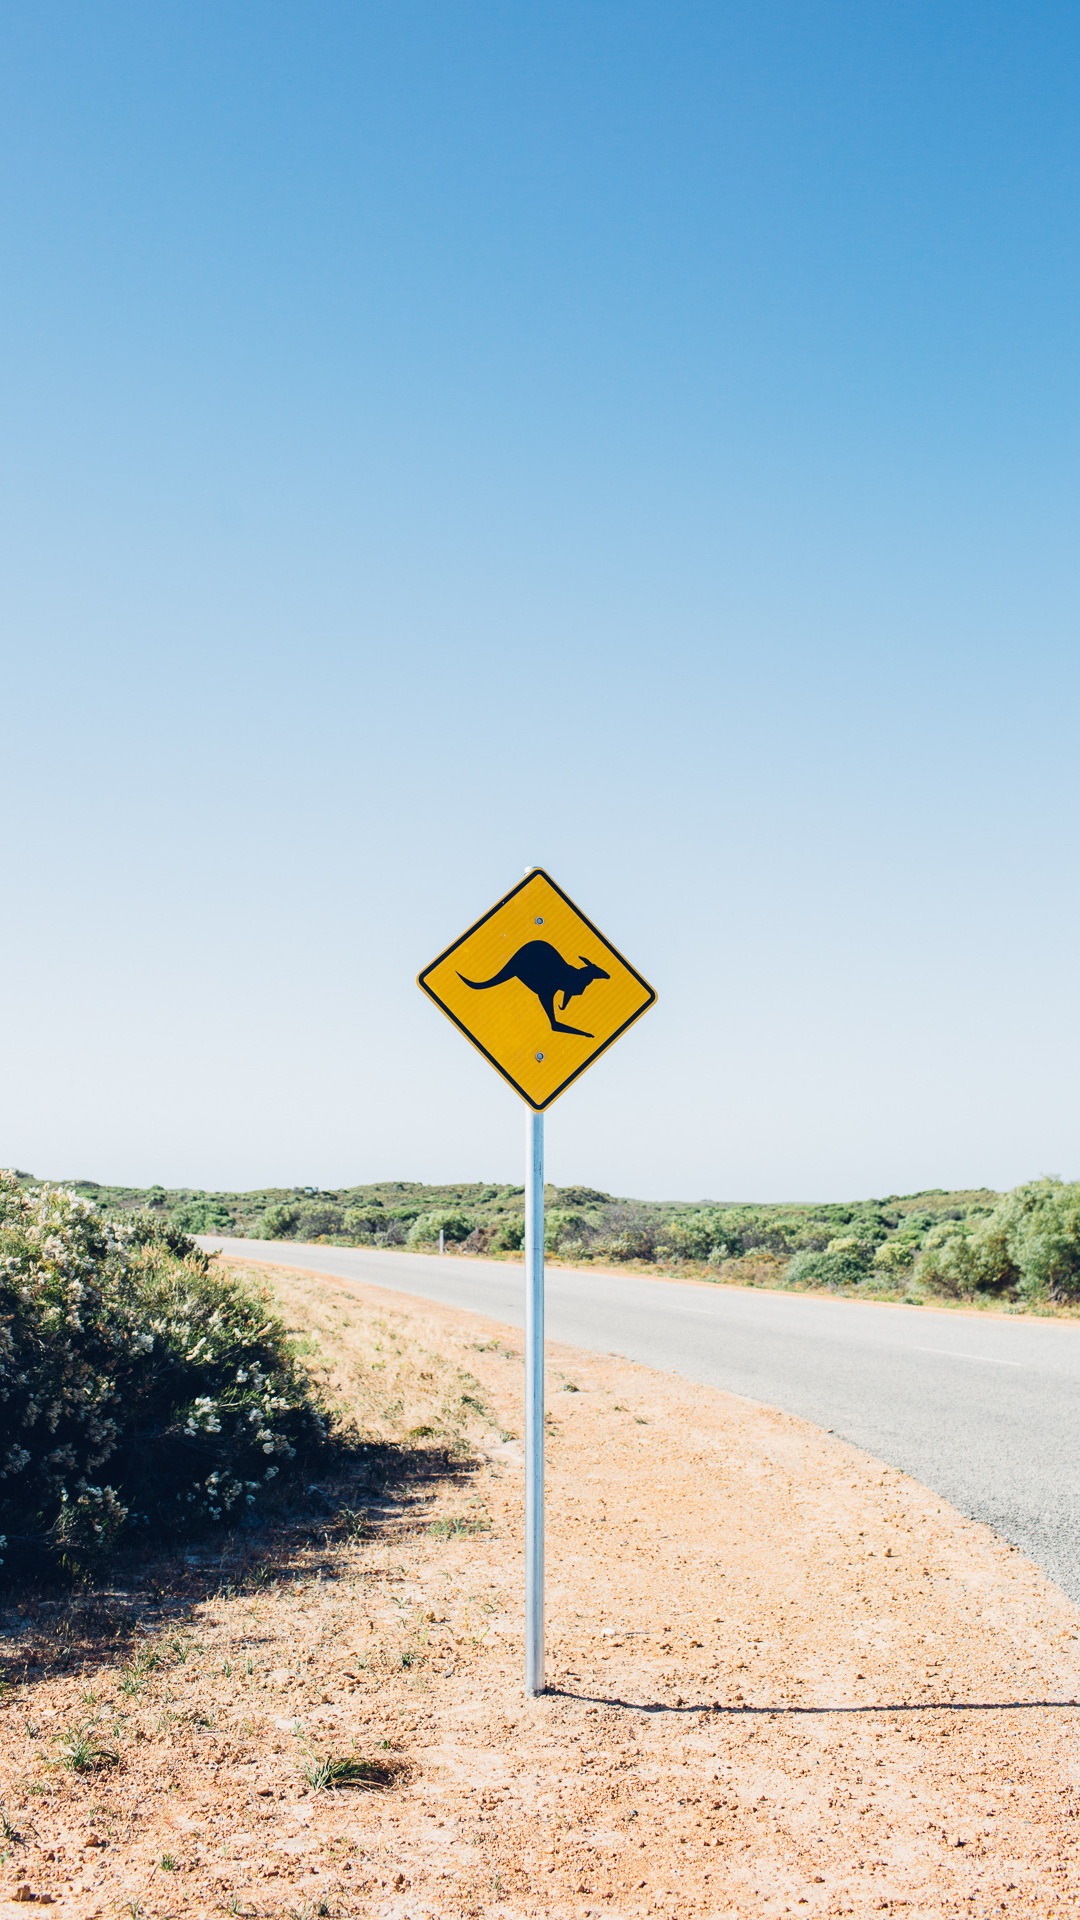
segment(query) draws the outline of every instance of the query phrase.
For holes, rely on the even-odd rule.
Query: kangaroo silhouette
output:
[[[549,942],[535,939],[525,944],[492,979],[476,983],[459,974],[464,984],[475,990],[486,990],[516,979],[536,995],[548,1018],[552,1031],[589,1038],[594,1036],[559,1022],[555,1016],[554,1003],[556,994],[562,993],[561,1011],[565,1011],[571,999],[583,993],[593,981],[610,979],[610,975],[583,956],[581,967],[569,964]]]

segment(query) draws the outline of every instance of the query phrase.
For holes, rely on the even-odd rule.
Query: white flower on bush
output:
[[[77,1510],[82,1509],[82,1518],[88,1521],[92,1532],[100,1539],[107,1527],[112,1531],[119,1527],[128,1518],[128,1510],[119,1499],[115,1488],[108,1485],[102,1486],[88,1485],[83,1482],[74,1505]]]
[[[193,1436],[200,1432],[209,1433],[221,1432],[221,1423],[215,1403],[209,1396],[198,1396],[189,1412],[184,1431],[188,1436]]]

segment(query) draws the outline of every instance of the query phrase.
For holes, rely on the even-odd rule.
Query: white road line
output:
[[[1022,1368],[1025,1363],[984,1355],[977,1355],[949,1349],[940,1349],[932,1347],[919,1346],[910,1350],[943,1355],[947,1357],[964,1359],[982,1363],[1003,1365]]]

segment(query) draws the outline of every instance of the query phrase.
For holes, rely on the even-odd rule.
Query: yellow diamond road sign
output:
[[[541,869],[533,870],[417,977],[421,987],[536,1111],[543,1111],[656,1000],[655,992]]]

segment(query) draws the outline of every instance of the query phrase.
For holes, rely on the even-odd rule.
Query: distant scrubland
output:
[[[934,1190],[842,1204],[644,1203],[583,1187],[547,1188],[547,1245],[550,1256],[563,1262],[682,1272],[722,1282],[814,1290],[915,1303],[931,1298],[991,1304],[1017,1311],[1080,1306],[1080,1184],[1043,1177],[1002,1194],[989,1190]],[[139,1214],[182,1232],[359,1246],[433,1248],[442,1232],[447,1249],[464,1255],[513,1256],[521,1250],[524,1230],[523,1188],[480,1183],[438,1186],[389,1181],[335,1190],[301,1187],[237,1193],[111,1187],[84,1179],[65,1183],[111,1215]]]

